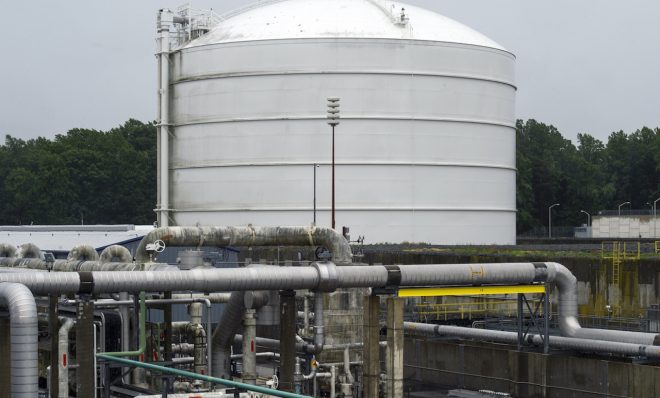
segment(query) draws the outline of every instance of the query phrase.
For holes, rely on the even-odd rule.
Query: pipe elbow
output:
[[[101,264],[111,262],[129,263],[132,262],[132,256],[130,251],[126,248],[120,245],[112,245],[105,248],[101,253],[99,257],[99,263]],[[116,257],[117,261],[114,261]]]
[[[303,348],[303,352],[307,354],[313,355],[317,355],[321,353],[323,349],[324,344],[320,342],[314,342],[306,344]]]
[[[39,247],[34,244],[30,243],[25,244],[21,245],[20,249],[19,258],[26,259],[40,259],[41,257],[41,251]]]
[[[12,258],[16,257],[16,249],[13,245],[9,244],[1,243],[0,246],[0,258]]]
[[[547,264],[551,270],[548,280],[555,284],[558,291],[559,299],[558,307],[559,317],[559,326],[562,335],[569,337],[576,337],[581,327],[578,320],[577,287],[577,279],[568,268],[561,264],[552,262]]]
[[[73,247],[69,253],[67,257],[67,261],[96,261],[100,258],[93,246],[82,244]]]
[[[349,243],[344,236],[333,229],[325,227],[314,227],[310,227],[310,236],[312,236],[314,244],[328,246],[332,253],[333,261],[339,264],[348,264],[352,263],[352,251]]]
[[[575,289],[577,282],[577,278],[573,275],[571,271],[563,265],[555,262],[545,263],[550,266],[551,271],[549,272],[549,276],[548,280],[555,283],[555,284],[559,290]]]

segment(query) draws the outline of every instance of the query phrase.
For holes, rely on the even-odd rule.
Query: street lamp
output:
[[[552,236],[552,232],[551,227],[552,229],[551,214],[551,209],[556,206],[560,206],[559,202],[554,204],[548,207],[549,225],[549,231],[548,229],[549,238],[553,237]]]
[[[654,238],[657,238],[657,204],[659,200],[660,202],[660,197],[653,202],[653,206],[654,224]]]
[[[317,211],[316,204],[317,200],[316,196],[316,192],[317,168],[320,166],[314,162],[313,167],[313,224],[316,225],[316,209]]]
[[[621,216],[621,207],[627,204],[631,204],[631,202],[629,201],[627,201],[623,203],[618,206],[618,216]]]
[[[590,220],[591,218],[590,212],[589,214],[588,212],[584,210],[580,210],[580,212],[586,214],[587,216],[587,226],[588,228],[591,224]]]
[[[335,127],[339,124],[340,112],[340,98],[336,97],[327,97],[327,113],[328,123],[332,129],[332,196],[331,219],[331,225],[332,229],[335,229]]]

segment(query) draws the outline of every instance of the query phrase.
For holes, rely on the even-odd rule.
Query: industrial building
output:
[[[635,329],[583,323],[591,286],[568,266],[552,261],[474,261],[450,264],[392,261],[390,265],[360,263],[341,227],[372,242],[515,243],[514,56],[490,39],[441,15],[398,2],[371,0],[267,0],[221,16],[184,7],[157,13],[159,78],[157,228],[147,228],[127,242],[90,241],[57,246],[30,233],[57,233],[44,228],[9,232],[0,236],[0,358],[0,397],[194,398],[265,397],[525,397],[658,396],[660,344],[656,323]],[[629,277],[620,263],[621,276],[615,285],[619,314],[628,314],[623,292]],[[647,282],[644,299],[656,299],[655,282]],[[220,263],[208,260],[208,252],[223,253]],[[117,227],[121,234],[136,233],[131,227]],[[186,314],[175,314],[176,306],[185,305]],[[491,322],[491,310],[498,314],[498,323]],[[506,309],[493,309],[495,300]]]
[[[622,215],[612,212],[601,212],[601,214],[594,216],[591,230],[593,238],[618,238],[637,239],[641,238],[646,239],[652,238],[660,239],[660,223],[653,212],[643,211],[629,211]]]

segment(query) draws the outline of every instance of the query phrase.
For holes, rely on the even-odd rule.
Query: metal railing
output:
[[[516,316],[517,310],[517,302],[515,298],[511,299],[490,299],[486,301],[461,302],[439,303],[424,303],[416,304],[413,309],[413,318],[420,320],[427,321],[470,320],[486,318],[490,316],[507,317],[512,317]],[[536,299],[529,302],[536,303],[541,300]]]

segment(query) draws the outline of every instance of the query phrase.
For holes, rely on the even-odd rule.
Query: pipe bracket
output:
[[[549,274],[547,264],[543,263],[533,263],[533,264],[535,268],[535,276],[533,280],[533,282],[544,282],[548,281]]]
[[[93,293],[94,289],[94,284],[95,286],[93,272],[87,271],[78,271],[80,281],[78,293],[81,294],[89,294]]]
[[[336,290],[338,285],[338,279],[336,265],[331,262],[327,261],[325,262],[316,262],[312,265],[316,270],[318,274],[319,278],[319,283],[315,290],[319,292],[332,292]]]

